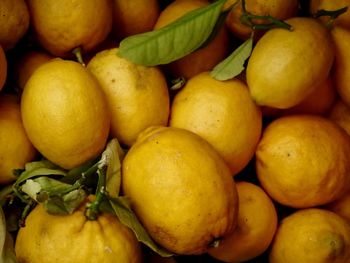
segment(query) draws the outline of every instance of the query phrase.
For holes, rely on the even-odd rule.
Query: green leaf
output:
[[[117,198],[109,198],[110,202],[114,212],[117,216],[120,222],[128,227],[133,231],[137,238],[139,242],[141,242],[147,246],[155,252],[164,257],[168,257],[174,255],[158,246],[152,239],[142,225],[130,207],[127,198],[121,196]]]
[[[119,56],[126,58],[134,63],[146,66],[152,66],[166,64],[183,57],[198,49],[208,38],[211,34],[221,13],[222,7],[227,0],[218,0],[211,4],[202,8],[197,9],[186,14],[175,21],[164,27],[159,29],[144,33],[135,35],[128,37],[121,41],[118,52]]]
[[[250,55],[252,51],[253,43],[253,39],[252,37],[248,39],[236,49],[235,49],[233,53],[214,67],[210,74],[212,77],[218,80],[223,81],[234,78],[235,77],[241,73],[244,69],[244,64],[246,60]]]
[[[25,166],[25,171],[21,173],[21,174],[14,184],[15,187],[19,185],[25,181],[31,178],[46,175],[56,175],[65,176],[67,173],[63,170],[51,163],[47,161],[37,161],[39,162],[35,162],[27,163]]]
[[[108,194],[112,197],[116,197],[119,195],[121,180],[121,162],[125,154],[120,145],[117,139],[112,139],[108,144],[105,150],[102,154],[101,159],[99,163],[99,168],[107,164],[106,179],[106,187]]]

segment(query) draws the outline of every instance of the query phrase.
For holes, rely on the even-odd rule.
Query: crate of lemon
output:
[[[347,84],[350,73],[350,13],[346,8],[350,1],[234,1],[177,0],[171,1],[81,1],[80,9],[70,0],[58,1],[48,0],[45,6],[36,0],[20,1],[3,0],[0,4],[0,151],[0,263],[117,262],[350,262],[350,91]]]

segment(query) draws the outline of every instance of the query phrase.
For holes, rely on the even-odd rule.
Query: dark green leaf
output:
[[[253,39],[249,38],[242,44],[236,49],[234,51],[231,55],[222,61],[217,65],[214,68],[210,73],[212,77],[218,80],[223,81],[234,78],[235,77],[241,73],[244,69],[244,64],[246,60],[250,55],[252,51]]]
[[[227,0],[219,0],[205,7],[197,9],[188,13],[170,24],[162,28],[148,32],[131,36],[121,41],[118,52],[119,56],[126,58],[135,63],[147,66],[152,66],[166,64],[183,57],[189,54],[200,47],[208,38],[212,32],[220,15],[222,7]]]
[[[147,246],[155,252],[164,257],[168,257],[173,255],[164,249],[160,247],[155,243],[141,224],[129,205],[127,198],[123,197],[119,197],[117,198],[110,198],[110,203],[112,207],[114,212],[117,216],[121,223],[125,225],[131,229],[134,233],[139,241]]]

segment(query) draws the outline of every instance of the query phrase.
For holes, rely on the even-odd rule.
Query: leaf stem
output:
[[[107,195],[106,186],[106,181],[107,165],[103,165],[97,169],[98,178],[98,182],[96,190],[96,195],[95,200],[87,204],[85,215],[88,220],[96,220],[100,211],[99,207],[102,202],[106,196]]]
[[[293,30],[292,26],[287,23],[272,16],[268,15],[256,15],[251,13],[246,10],[246,5],[245,0],[242,0],[242,9],[243,13],[240,18],[241,23],[253,29],[254,30],[266,30],[277,27],[279,28],[283,28],[289,30]],[[262,24],[253,22],[256,19],[263,20],[267,22],[268,23],[262,23]]]
[[[81,47],[79,46],[75,48],[72,51],[72,52],[76,57],[77,60],[81,65],[85,67],[86,66],[83,60],[82,56]]]

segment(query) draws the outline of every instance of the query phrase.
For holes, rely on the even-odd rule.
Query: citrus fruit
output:
[[[237,208],[237,195],[234,181],[231,176],[227,165],[210,144],[194,133],[183,129],[168,127],[149,127],[140,134],[137,140],[127,153],[122,164],[122,186],[123,192],[130,201],[131,205],[139,219],[153,239],[160,245],[171,252],[179,254],[200,254],[205,252],[214,241],[231,231],[236,224]]]
[[[28,0],[27,2],[29,7],[32,27],[40,44],[53,55],[61,57],[68,56],[75,48],[80,47],[84,53],[92,50],[106,38],[110,31],[112,26],[112,3],[108,0],[91,0],[87,1],[81,0],[63,0],[59,1],[51,0],[47,0],[44,5],[41,0]]]
[[[128,36],[133,35],[152,30],[155,23],[159,15],[160,11],[159,5],[157,0],[150,0],[146,1],[142,0],[135,0],[131,1],[125,0],[113,0],[113,30],[116,36],[120,39]]]
[[[334,11],[345,7],[349,7],[350,3],[350,1],[348,0],[310,0],[310,5],[309,7],[311,14],[316,14],[317,10],[322,10]],[[350,29],[350,12],[348,9],[347,11],[336,18],[333,22],[334,25],[339,25]],[[321,16],[320,19],[325,22],[329,21],[329,17],[325,16]]]
[[[346,104],[340,99],[338,99],[334,104],[330,110],[327,117],[336,123],[340,126],[350,135],[350,107]]]
[[[311,262],[316,263],[347,263],[350,259],[350,226],[343,218],[332,212],[325,210],[314,208],[310,208],[297,211],[282,220],[279,226],[273,242],[269,258],[269,263],[307,263]]]
[[[208,45],[193,52],[192,53],[169,64],[165,67],[166,71],[174,77],[180,77],[189,78],[201,72],[210,70],[217,64],[226,57],[228,50],[228,36],[227,31],[223,26],[216,36]],[[160,14],[154,27],[156,29],[162,28],[184,15],[193,10],[207,6],[209,2],[205,0],[193,0],[189,1],[183,0],[175,0],[166,7]]]
[[[236,183],[239,201],[238,222],[237,226],[234,231],[223,238],[220,242],[218,247],[212,248],[208,251],[210,255],[215,258],[225,262],[243,262],[255,258],[267,250],[274,236],[277,226],[277,213],[274,204],[270,198],[261,187],[248,182],[241,181]]]
[[[80,263],[100,262],[111,263],[137,263],[142,261],[140,245],[131,230],[120,223],[117,217],[111,214],[104,213],[100,214],[96,220],[91,221],[86,219],[84,212],[85,205],[84,204],[70,215],[54,215],[47,212],[42,205],[38,205],[30,213],[26,219],[24,227],[20,228],[16,239],[15,248],[17,258],[19,263],[69,263],[73,262]]]
[[[263,16],[271,16],[278,19],[283,20],[295,16],[297,12],[298,8],[298,0],[289,0],[291,1],[277,0],[268,1],[260,0],[246,0],[245,5],[246,11],[254,15]],[[241,17],[243,13],[242,5],[242,1],[239,1],[233,8],[229,13],[226,19],[226,24],[230,31],[236,36],[242,39],[246,39],[250,37],[252,30],[249,26],[246,25],[241,22]],[[229,0],[225,2],[225,7],[232,5],[237,1],[233,0]],[[268,21],[261,19],[262,20],[255,19],[254,22],[258,24],[269,23]],[[259,34],[259,31],[255,32]]]
[[[236,79],[223,82],[213,79],[208,72],[204,72],[197,75],[188,80],[186,84],[175,96],[172,104],[171,111],[170,126],[189,130],[199,135],[210,143],[218,152],[228,164],[233,175],[236,174],[245,167],[254,155],[256,147],[260,138],[262,126],[262,119],[260,110],[251,99],[247,86],[241,81]]]
[[[41,65],[47,62],[53,58],[55,58],[54,57],[47,53],[43,51],[39,51],[33,50],[27,52],[16,61],[15,68],[16,80],[19,87],[19,88],[23,89],[27,81],[34,71]]]
[[[310,94],[299,103],[291,108],[283,109],[279,109],[268,107],[262,107],[263,116],[271,116],[275,117],[288,115],[295,114],[311,114],[324,115],[329,111],[333,104],[336,98],[337,94],[334,85],[333,81],[330,76],[327,79],[315,87],[312,93]]]
[[[256,153],[256,170],[258,178],[262,186],[273,199],[282,204],[297,208],[305,208],[322,205],[335,200],[344,194],[349,189],[350,173],[350,138],[343,129],[333,122],[323,117],[314,115],[289,115],[291,116],[281,117],[271,122],[263,132],[262,138],[258,145]]]
[[[254,101],[260,105],[278,108],[287,108],[292,107],[299,103],[314,90],[317,84],[324,82],[332,66],[334,56],[332,39],[325,26],[315,19],[307,17],[296,17],[285,20],[293,27],[292,31],[280,28],[274,28],[265,33],[257,42],[248,61],[246,78],[251,95]]]
[[[325,206],[325,209],[332,211],[345,219],[350,225],[350,192],[349,190],[346,194],[334,201],[330,203]]]
[[[8,50],[14,48],[19,41],[24,36],[27,31],[29,27],[30,19],[29,12],[26,3],[26,1],[22,0],[1,0],[0,3],[0,44],[4,50]]]
[[[25,164],[26,163],[34,160],[36,156],[36,151],[32,144],[29,140],[27,136],[22,123],[20,107],[18,99],[15,95],[6,94],[0,95],[0,171],[0,184],[6,184],[15,180],[16,178],[13,173],[13,169],[23,169]]]
[[[350,107],[350,89],[348,84],[347,84],[350,80],[350,31],[347,30],[336,25],[331,31],[334,42],[335,52],[335,59],[334,64],[332,70],[332,74],[335,86],[337,91],[339,95],[346,104]]]
[[[40,153],[49,160],[65,169],[70,169],[94,158],[104,149],[109,132],[110,120],[109,114],[105,97],[97,81],[89,71],[77,62],[59,59],[54,59],[38,68],[28,80],[23,92],[21,102],[21,110],[24,127],[30,140]]]
[[[101,51],[95,55],[88,64],[87,68],[95,75],[101,86],[106,96],[111,116],[111,135],[117,138],[123,144],[130,146],[134,143],[138,135],[141,131],[149,126],[156,125],[166,126],[168,121],[169,111],[169,98],[167,84],[165,78],[160,70],[155,67],[146,67],[137,65],[117,55],[117,48]]]
[[[1,91],[6,81],[7,75],[7,61],[5,53],[3,49],[0,44],[0,91]]]

